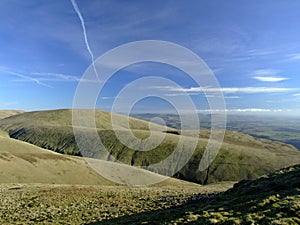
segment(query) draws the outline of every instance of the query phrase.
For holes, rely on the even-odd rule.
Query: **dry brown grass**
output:
[[[0,119],[1,119],[15,115],[20,114],[26,112],[22,110],[0,110]]]
[[[99,186],[81,186],[59,185],[44,185],[38,184],[34,185],[18,184],[4,184],[0,185],[0,223],[5,224],[84,224],[111,219],[123,216],[129,216],[134,214],[159,210],[181,205],[199,198],[203,195],[206,195],[227,190],[233,185],[229,182],[228,184],[216,185],[203,187],[199,186],[186,186],[182,187],[178,186],[149,187]]]

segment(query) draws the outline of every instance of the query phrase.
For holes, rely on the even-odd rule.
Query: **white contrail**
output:
[[[86,31],[85,24],[84,20],[82,16],[79,8],[75,0],[71,0],[71,4],[72,2],[73,7],[77,14],[81,22],[81,25],[83,30],[83,34],[86,46],[87,49],[91,57],[92,63],[93,68],[95,73],[98,80],[99,82],[99,77],[96,69],[94,61],[94,57],[93,53],[90,48],[88,40]]]
[[[9,73],[13,75],[17,76],[21,78],[35,82],[36,84],[50,88],[54,88],[53,87],[41,82],[37,79],[27,76],[26,76],[22,74],[10,71],[6,71]]]
[[[6,67],[4,67],[0,66],[0,72],[1,72],[13,75],[19,77],[23,79],[22,81],[26,80],[35,82],[36,84],[47,87],[52,88],[53,88],[53,87],[41,82],[39,79],[31,78],[33,77],[25,75],[23,74],[27,74],[26,73],[13,70],[13,69]]]

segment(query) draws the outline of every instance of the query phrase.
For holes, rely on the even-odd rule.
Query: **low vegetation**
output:
[[[216,158],[208,170],[201,172],[198,169],[199,163],[202,156],[208,140],[209,134],[209,130],[202,130],[202,132],[197,140],[198,144],[193,155],[187,165],[174,175],[178,178],[202,184],[224,181],[234,181],[255,178],[279,168],[300,163],[300,152],[293,146],[278,142],[274,142],[267,140],[258,139],[251,136],[227,130],[224,142],[220,151]],[[53,111],[48,111],[24,113],[19,115],[0,120],[0,128],[9,133],[10,137],[31,143],[40,147],[61,153],[80,156],[81,155],[74,137],[72,125],[72,110],[55,110]],[[96,111],[96,125],[98,134],[107,150],[118,160],[129,165],[142,166],[145,168],[149,165],[159,162],[169,156],[177,145],[181,135],[173,129],[156,125],[157,131],[154,132],[154,137],[165,136],[161,144],[151,151],[136,151],[128,147],[118,140],[111,126],[111,114],[103,111]],[[149,131],[149,123],[138,119],[129,118],[129,123],[135,135],[142,138],[146,138],[150,135]],[[88,150],[84,156],[97,158],[98,147],[93,140],[87,139],[89,130],[82,127],[83,137],[81,140]],[[129,134],[130,130],[125,129],[125,125],[128,121],[126,116],[117,115],[120,129],[119,133],[128,138],[127,143],[132,142]],[[176,165],[170,165],[167,171],[151,170],[154,172],[165,174],[170,174],[176,169]],[[184,142],[183,149],[192,145],[188,140]]]
[[[291,144],[300,150],[300,122],[299,118],[295,117],[283,116],[267,116],[262,115],[258,116],[252,115],[227,115],[226,129],[242,133],[251,135],[256,137],[270,140],[283,142],[289,144]],[[165,121],[167,126],[177,129],[181,129],[180,116],[173,114],[144,113],[146,114],[135,114],[132,116],[140,119],[149,121],[155,117],[160,117]],[[201,124],[201,128],[209,129],[211,127],[210,120],[210,116],[205,114],[199,114]],[[189,129],[193,129],[192,127]]]
[[[199,200],[176,207],[143,213],[132,216],[127,216],[93,224],[189,224],[187,223],[196,224],[300,224],[300,165],[282,169],[253,181],[249,180],[245,180],[238,183],[231,189],[224,193],[205,197]]]
[[[91,169],[87,163],[80,155],[73,133],[70,109],[42,112],[20,113],[0,120],[0,224],[7,224],[173,224],[300,224],[300,153],[296,148],[283,143],[260,139],[233,131],[226,131],[224,142],[218,156],[206,171],[200,172],[198,166],[210,134],[209,130],[202,130],[198,137],[193,137],[198,143],[190,161],[174,176],[186,181],[170,178],[150,186],[135,186],[133,181],[136,177],[131,175],[126,178],[125,168],[135,168],[134,175],[154,180],[161,175],[130,166],[145,166],[162,160],[170,155],[181,137],[185,138],[184,146],[188,148],[191,137],[188,131],[181,132],[171,128],[154,125],[153,137],[165,136],[161,144],[153,150],[142,152],[128,148],[118,140],[111,126],[110,119],[111,114],[100,111],[96,111],[96,123],[98,135],[109,152],[117,159],[129,165],[123,165],[113,162],[96,160],[98,165],[110,169],[116,169],[123,180],[128,181],[125,187],[101,176]],[[134,135],[144,139],[150,135],[148,122],[130,118],[129,123]],[[119,125],[118,130],[125,138],[131,130],[125,129],[128,118],[118,115]],[[97,148],[91,140],[81,139],[90,149],[90,156],[95,158]],[[83,137],[87,137],[92,130],[82,127]],[[277,171],[273,170],[289,165],[294,165]],[[192,181],[203,184],[211,183],[203,186],[188,181]],[[238,183],[232,182],[237,180],[243,180]],[[170,169],[174,169],[171,164]]]
[[[130,185],[134,185],[140,181],[146,179],[150,183],[160,182],[161,185],[185,186],[190,185],[194,186],[197,185],[188,182],[168,177],[164,177],[146,170],[140,169],[126,165],[117,163],[98,160],[94,160],[93,164],[102,171],[111,170],[106,173],[116,171],[121,178],[119,179],[115,178],[114,182],[100,175],[90,167],[90,165],[82,158],[68,155],[64,155],[43,149],[28,143],[6,137],[0,135],[0,183],[35,183],[87,185],[111,185],[118,186],[120,182]]]
[[[0,110],[0,119],[3,119],[11,116],[20,114],[26,112],[22,110]]]
[[[225,183],[203,186],[157,186],[145,187],[103,186],[86,186],[48,185],[4,184],[0,185],[0,224],[7,224],[114,224],[223,224],[300,224],[300,165],[279,170],[255,180],[244,180],[236,184],[230,189],[232,184]]]

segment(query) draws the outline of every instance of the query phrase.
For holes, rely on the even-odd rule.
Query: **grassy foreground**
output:
[[[220,184],[210,185],[202,187],[198,185],[174,186],[163,186],[158,185],[149,187],[102,186],[84,186],[33,184],[29,185],[23,184],[0,184],[0,224],[87,224],[99,221],[107,221],[124,216],[130,216],[140,213],[148,213],[181,205],[194,200],[199,199],[210,194],[226,190],[233,184],[231,183],[224,183]],[[112,224],[119,224],[117,222]]]
[[[300,224],[300,165],[279,170],[268,175],[252,181],[242,181],[234,185],[231,189],[227,190],[232,184],[225,183],[203,186],[190,186],[178,187],[170,186],[135,187],[85,186],[43,185],[0,185],[0,224],[7,224],[113,224],[235,224]]]
[[[105,223],[100,222],[94,224],[188,224],[257,224],[300,224],[300,165],[298,165],[276,171],[276,172],[252,181],[242,181],[234,185],[233,188],[219,195],[204,198],[200,200],[169,209],[139,214],[131,217],[118,218]]]

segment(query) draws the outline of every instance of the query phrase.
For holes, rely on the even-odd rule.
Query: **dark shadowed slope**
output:
[[[288,168],[282,169],[253,181],[241,181],[232,188],[223,194],[210,196],[204,195],[198,200],[188,204],[170,209],[151,211],[144,213],[122,217],[92,224],[96,225],[107,224],[279,224],[300,224],[300,165],[296,165]]]

